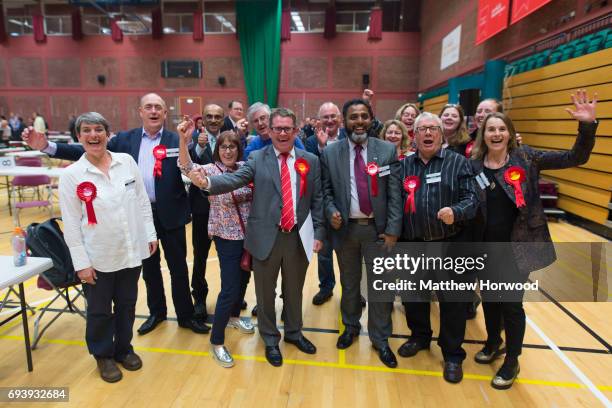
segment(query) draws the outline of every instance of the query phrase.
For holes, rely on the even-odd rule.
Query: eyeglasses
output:
[[[279,133],[283,133],[283,132],[288,134],[292,132],[295,128],[293,127],[272,127],[271,129],[275,132],[281,134]]]
[[[442,129],[438,126],[420,126],[415,129],[421,134],[426,134],[427,132],[428,131],[432,133],[440,131]]]
[[[228,151],[233,151],[237,150],[238,147],[236,145],[232,144],[233,145],[221,145],[219,146],[219,150]]]
[[[332,115],[326,115],[321,117],[322,120],[330,121],[328,120],[335,121],[338,117],[338,115],[334,114],[330,114]]]
[[[163,111],[164,109],[165,108],[161,105],[154,105],[148,104],[141,107],[146,111]]]

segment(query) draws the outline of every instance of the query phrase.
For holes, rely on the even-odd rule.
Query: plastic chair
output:
[[[22,176],[15,176],[12,180],[9,195],[11,203],[13,215],[13,220],[15,225],[20,226],[20,221],[19,216],[20,210],[27,208],[42,207],[47,207],[49,211],[49,216],[52,217],[52,203],[51,198],[52,194],[51,185],[51,179],[45,175],[26,175]],[[42,159],[34,157],[35,158],[18,158],[16,161],[17,165],[32,167],[41,167],[42,163]],[[24,191],[28,189],[32,191],[30,199],[24,199]],[[47,198],[43,199],[40,193],[40,187],[45,189],[47,193]]]

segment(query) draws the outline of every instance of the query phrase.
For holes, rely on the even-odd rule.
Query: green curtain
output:
[[[276,107],[278,100],[279,77],[280,69],[280,41],[281,19],[281,0],[237,0],[236,7],[237,25],[243,65],[245,83],[249,104],[256,102],[265,102],[272,107]]]

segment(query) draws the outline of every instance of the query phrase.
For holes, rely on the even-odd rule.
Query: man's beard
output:
[[[368,134],[367,132],[362,133],[358,134],[352,131],[349,135],[350,140],[354,143],[357,144],[362,144],[367,140]]]

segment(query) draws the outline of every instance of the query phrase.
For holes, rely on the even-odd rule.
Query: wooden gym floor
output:
[[[170,319],[145,336],[137,336],[136,329],[148,315],[144,282],[140,281],[133,345],[145,364],[140,371],[126,372],[120,383],[108,384],[99,378],[94,359],[88,354],[84,339],[85,321],[77,315],[62,315],[47,331],[33,355],[34,371],[27,373],[21,321],[15,320],[0,328],[0,387],[31,386],[48,386],[69,387],[70,403],[2,404],[8,406],[148,407],[354,407],[486,406],[505,407],[599,407],[612,398],[611,303],[534,302],[525,304],[528,322],[519,378],[510,391],[496,391],[488,384],[501,363],[501,359],[490,366],[475,364],[472,357],[481,347],[486,335],[481,307],[475,320],[468,322],[464,347],[468,354],[463,366],[465,375],[462,383],[453,386],[442,379],[441,351],[434,342],[431,349],[409,359],[399,357],[398,369],[388,369],[380,362],[364,331],[356,343],[344,352],[334,347],[341,328],[339,313],[340,288],[338,283],[331,301],[316,307],[310,301],[319,288],[315,260],[308,271],[304,292],[304,333],[319,349],[315,356],[306,355],[280,342],[285,364],[280,368],[271,367],[265,360],[263,344],[257,335],[244,335],[230,329],[226,330],[226,343],[237,364],[231,369],[220,368],[208,354],[209,336],[196,334],[178,327],[173,314],[168,274],[164,278]],[[582,229],[563,222],[552,222],[550,226],[554,241],[578,242],[607,241]],[[13,224],[6,205],[6,191],[0,192],[0,254],[10,255],[10,238]],[[218,259],[212,247],[207,266],[207,278],[210,288],[208,310],[212,315],[220,284]],[[401,304],[396,303],[393,317],[394,329],[390,344],[394,352],[404,341],[408,334]],[[35,278],[25,283],[27,302],[40,308],[49,301],[52,293],[37,288]],[[605,277],[612,254],[603,252],[598,297],[609,299],[610,283]],[[31,209],[22,211],[21,225],[44,220],[48,214],[45,210]],[[242,314],[248,316],[255,301],[252,279],[247,292],[248,310]],[[437,336],[438,308],[432,307],[432,323]],[[584,253],[560,254],[560,258],[576,256],[590,259],[587,247]],[[362,326],[367,329],[367,313],[363,313]],[[190,269],[192,257],[190,247],[188,257]],[[281,308],[280,299],[277,303],[277,317]],[[191,228],[189,224],[187,235],[190,243]],[[31,328],[35,317],[28,317]],[[0,319],[11,311],[2,311]]]

